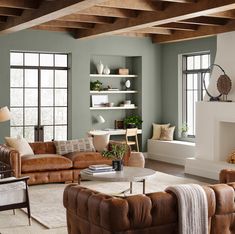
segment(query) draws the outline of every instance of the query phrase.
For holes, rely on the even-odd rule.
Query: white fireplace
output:
[[[220,170],[226,168],[231,168],[235,169],[235,165],[227,163],[226,161],[230,153],[235,150],[235,102],[228,103],[220,102],[198,102],[196,105],[196,147],[195,158],[190,158],[186,159],[185,172],[191,174],[205,177],[214,179],[218,179]]]
[[[217,37],[217,48],[216,57],[214,63],[219,64],[225,71],[232,81],[232,88],[227,98],[233,101],[229,103],[219,102],[210,102],[206,101],[197,103],[196,108],[196,147],[195,158],[186,159],[185,172],[187,173],[206,177],[214,179],[218,179],[220,170],[224,168],[230,168],[235,169],[235,164],[230,164],[226,162],[228,156],[235,148],[235,62],[234,58],[235,50],[235,32],[228,32],[230,33],[219,34]],[[221,75],[221,71],[215,68],[212,73],[212,77],[210,81],[209,88],[210,93],[214,96],[218,96],[217,85],[217,78]],[[208,96],[203,99],[208,101]]]

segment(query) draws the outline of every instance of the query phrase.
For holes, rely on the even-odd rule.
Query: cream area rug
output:
[[[62,227],[66,226],[66,212],[63,206],[63,192],[66,185],[64,184],[49,184],[45,185],[37,185],[29,187],[29,191],[31,210],[32,217],[40,223],[46,227],[50,229]],[[148,193],[160,191],[164,191],[165,188],[171,185],[190,183],[194,183],[203,185],[204,183],[200,182],[196,180],[179,177],[174,176],[159,172],[156,172],[156,174],[146,180],[146,193]],[[129,188],[129,182],[114,182],[82,181],[80,185],[100,192],[110,194],[117,194]],[[142,183],[136,181],[133,185],[133,194],[142,194]]]

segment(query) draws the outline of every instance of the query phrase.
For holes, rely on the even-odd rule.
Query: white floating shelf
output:
[[[107,90],[105,91],[90,91],[90,94],[128,94],[135,93],[139,92],[135,90],[126,90],[128,91],[122,90],[116,90],[110,91],[112,90]]]
[[[99,74],[90,74],[90,77],[97,77],[102,78],[103,77],[104,78],[111,77],[115,77],[124,78],[122,77],[127,78],[134,78],[139,76],[135,75],[125,75],[111,74],[107,75]]]
[[[133,107],[90,107],[90,110],[117,110],[132,109],[137,109],[137,106]]]

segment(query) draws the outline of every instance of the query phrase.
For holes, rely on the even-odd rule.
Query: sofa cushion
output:
[[[67,169],[72,168],[72,162],[68,158],[55,154],[41,154],[39,155],[28,155],[22,156],[21,161],[21,165],[22,169],[21,169],[23,173],[29,172],[44,171],[52,171],[56,170]]]
[[[53,141],[49,141],[51,142],[37,142],[29,143],[30,146],[34,152],[34,154],[56,154],[56,150],[55,145]]]
[[[28,142],[27,142],[25,138],[19,138],[5,137],[6,144],[11,147],[15,149],[15,150],[19,152],[20,156],[25,155],[33,155],[34,153]]]
[[[162,128],[161,133],[160,140],[168,141],[172,141],[173,139],[174,134],[175,126],[167,128]]]
[[[153,124],[153,135],[151,139],[155,140],[159,140],[160,138],[162,128],[166,128],[170,127],[170,126],[169,122],[168,124],[157,124],[153,123],[152,126]]]
[[[97,164],[107,164],[111,165],[112,163],[112,161],[111,160],[104,157],[99,153],[97,152],[75,152],[71,153],[64,155],[65,157],[70,159],[73,163],[73,167],[79,169],[81,169],[89,167],[90,165]]]
[[[0,198],[1,196],[0,202],[0,206],[10,205],[25,202],[26,200],[26,194],[25,189],[26,191],[26,186],[25,182],[21,181],[18,181],[18,182],[3,184],[0,187]],[[15,177],[7,177],[9,178],[0,179],[1,182],[8,181],[10,181],[16,179]]]
[[[91,137],[87,137],[89,138],[84,138],[72,140],[64,141],[56,141],[54,142],[55,144],[57,154],[64,155],[68,153],[79,151],[80,152],[84,152],[95,151],[95,150],[92,139]]]

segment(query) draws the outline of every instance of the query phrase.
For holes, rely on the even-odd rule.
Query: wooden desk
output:
[[[104,130],[97,130],[89,131],[88,134],[93,135],[101,135],[109,133],[111,135],[125,135],[126,133],[126,129],[106,129]],[[142,129],[138,129],[137,132],[138,134],[142,134]]]

